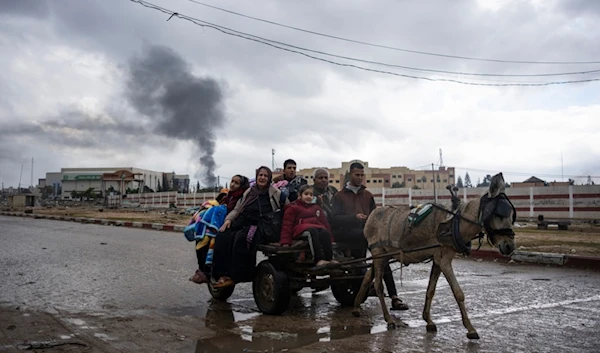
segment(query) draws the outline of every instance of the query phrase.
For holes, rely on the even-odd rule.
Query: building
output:
[[[542,187],[548,185],[545,181],[534,176],[531,177],[522,182],[513,182],[510,187]]]
[[[61,191],[62,173],[60,172],[50,172],[46,174],[46,178],[42,179],[39,179],[38,185],[41,189],[47,186],[51,186],[53,191],[51,196],[56,197],[61,195]]]
[[[190,180],[189,175],[179,175],[175,174],[173,178],[173,189],[181,193],[189,193],[190,189]]]
[[[126,193],[128,189],[138,189],[142,192],[149,192],[156,191],[163,178],[163,173],[159,172],[132,167],[103,167],[99,168],[61,168],[61,173],[47,173],[45,182],[48,186],[50,180],[55,180],[55,174],[60,174],[61,199],[71,199],[75,193],[82,193],[92,189],[92,193],[103,196],[111,192]]]
[[[435,170],[412,170],[403,166],[398,166],[387,168],[380,168],[370,167],[367,161],[354,160],[346,162],[342,162],[341,167],[337,168],[315,167],[298,170],[297,174],[302,176],[308,180],[309,184],[313,184],[314,172],[316,169],[323,168],[328,170],[330,174],[330,184],[339,190],[341,185],[344,185],[347,180],[350,165],[355,162],[361,163],[365,168],[365,176],[364,185],[371,188],[380,187],[384,187],[389,188],[394,187],[426,189],[433,189],[435,184],[435,189],[443,189],[450,184],[455,184],[455,167],[440,167]],[[282,171],[275,171],[274,176],[282,174]]]
[[[31,207],[35,206],[35,202],[36,196],[31,194],[15,194],[17,195],[12,195],[8,196],[8,206],[14,208]]]

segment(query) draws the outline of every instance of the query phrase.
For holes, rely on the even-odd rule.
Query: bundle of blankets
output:
[[[196,250],[200,250],[204,247],[208,246],[208,250],[206,258],[206,265],[212,265],[213,251],[215,242],[215,238],[218,233],[218,229],[223,225],[227,211],[227,205],[220,205],[217,200],[210,200],[203,203],[201,207],[192,217],[189,224],[184,229],[184,235],[188,241],[196,241]]]

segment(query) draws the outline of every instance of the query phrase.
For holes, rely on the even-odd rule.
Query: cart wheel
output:
[[[227,287],[221,288],[214,288],[210,280],[207,283],[209,291],[212,297],[216,300],[221,301],[225,301],[232,295],[235,288],[235,285]]]
[[[356,297],[360,289],[363,280],[359,280],[345,281],[341,281],[338,283],[332,283],[331,288],[332,294],[341,305],[350,307],[354,305]],[[368,293],[362,298],[361,303],[364,303],[368,296]]]
[[[286,311],[290,302],[291,292],[287,275],[285,272],[276,270],[272,264],[267,260],[263,260],[257,267],[255,276],[253,282],[253,294],[256,304],[261,312],[270,315],[279,315]]]

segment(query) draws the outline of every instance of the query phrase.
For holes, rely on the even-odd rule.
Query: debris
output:
[[[54,342],[48,341],[50,342],[31,342],[17,345],[17,348],[24,350],[29,350],[46,349],[53,348],[61,346],[72,345],[83,347],[87,347],[87,345],[83,343],[79,342]]]

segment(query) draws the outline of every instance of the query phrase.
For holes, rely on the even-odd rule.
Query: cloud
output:
[[[199,144],[214,157],[214,175],[252,174],[257,165],[271,164],[271,148],[276,148],[276,166],[289,157],[296,159],[300,166],[338,166],[342,160],[361,158],[374,167],[401,165],[413,167],[437,162],[442,147],[446,165],[465,167],[475,181],[494,170],[560,175],[560,150],[563,154],[565,174],[600,174],[596,146],[598,84],[529,88],[472,87],[399,78],[330,65],[195,25],[146,8],[132,2],[86,2],[67,0],[60,3],[44,1],[2,2],[0,12],[0,131],[0,142],[2,179],[14,184],[19,177],[19,159],[44,159],[47,169],[128,163],[144,168],[193,174],[198,170]],[[492,2],[463,0],[450,3],[435,1],[401,2],[330,1],[317,4],[298,2],[243,3],[225,0],[218,6],[315,31],[396,47],[474,57],[540,61],[591,61],[600,58],[599,33],[595,28],[599,11],[595,2],[523,1]],[[283,42],[337,54],[409,66],[468,72],[522,73],[561,72],[593,69],[594,65],[532,65],[459,60],[363,46],[276,27],[184,2],[153,0],[157,4],[191,16]],[[450,78],[489,83],[545,81],[551,78],[471,77],[387,68],[398,72],[436,78]],[[190,126],[197,111],[215,112],[204,116],[217,127],[206,134]],[[600,76],[587,74],[552,78],[557,80]],[[525,179],[521,174],[505,175],[510,182]]]

